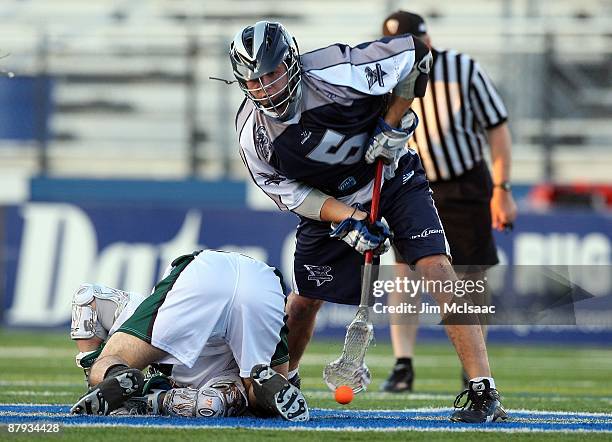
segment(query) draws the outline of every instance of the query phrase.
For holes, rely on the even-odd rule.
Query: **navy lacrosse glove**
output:
[[[385,164],[393,164],[403,151],[407,142],[416,129],[419,121],[415,112],[410,109],[400,121],[400,128],[394,128],[387,124],[383,118],[379,117],[377,126],[375,129],[366,151],[365,158],[366,162],[371,164],[375,162],[377,158],[381,158]]]
[[[336,225],[332,223],[332,231],[329,237],[342,239],[344,241],[357,251],[362,254],[372,249],[375,256],[381,255],[388,251],[391,245],[392,234],[386,221],[384,218],[372,224],[367,219],[361,220],[357,220],[353,218],[348,218]]]

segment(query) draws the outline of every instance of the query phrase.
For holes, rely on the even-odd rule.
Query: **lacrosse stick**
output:
[[[340,357],[327,365],[323,372],[323,378],[328,387],[333,391],[339,386],[344,385],[348,386],[357,394],[366,388],[369,381],[369,374],[364,364],[365,355],[374,335],[373,327],[369,317],[369,301],[372,282],[374,252],[370,250],[365,253],[365,261],[362,279],[360,303],[355,317],[347,328],[343,350]],[[377,221],[378,215],[383,166],[382,160],[378,159],[376,165],[376,172],[371,204],[370,223]]]

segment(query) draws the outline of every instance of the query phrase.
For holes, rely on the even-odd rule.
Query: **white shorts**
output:
[[[179,375],[178,381],[195,387],[206,382],[210,377],[235,370],[244,378],[249,377],[252,367],[258,364],[278,365],[288,361],[285,318],[285,297],[280,278],[275,269],[261,262],[237,253],[206,250],[197,254],[185,255],[176,259],[169,274],[157,284],[153,292],[120,327],[117,331],[134,335],[167,352],[169,356],[158,362],[184,365],[193,371],[184,371],[178,367],[173,371],[173,377]]]

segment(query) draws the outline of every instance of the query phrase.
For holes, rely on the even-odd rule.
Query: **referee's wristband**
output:
[[[505,181],[503,182],[498,184],[494,184],[493,188],[499,188],[507,192],[510,192],[511,190],[511,185],[509,181]]]

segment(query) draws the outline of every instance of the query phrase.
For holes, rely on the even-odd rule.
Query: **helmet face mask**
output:
[[[232,42],[229,53],[234,75],[246,97],[252,101],[259,110],[272,117],[283,120],[291,118],[295,113],[301,97],[301,67],[298,48],[293,38],[280,23],[270,22],[259,22],[252,26],[248,26],[239,32]]]

